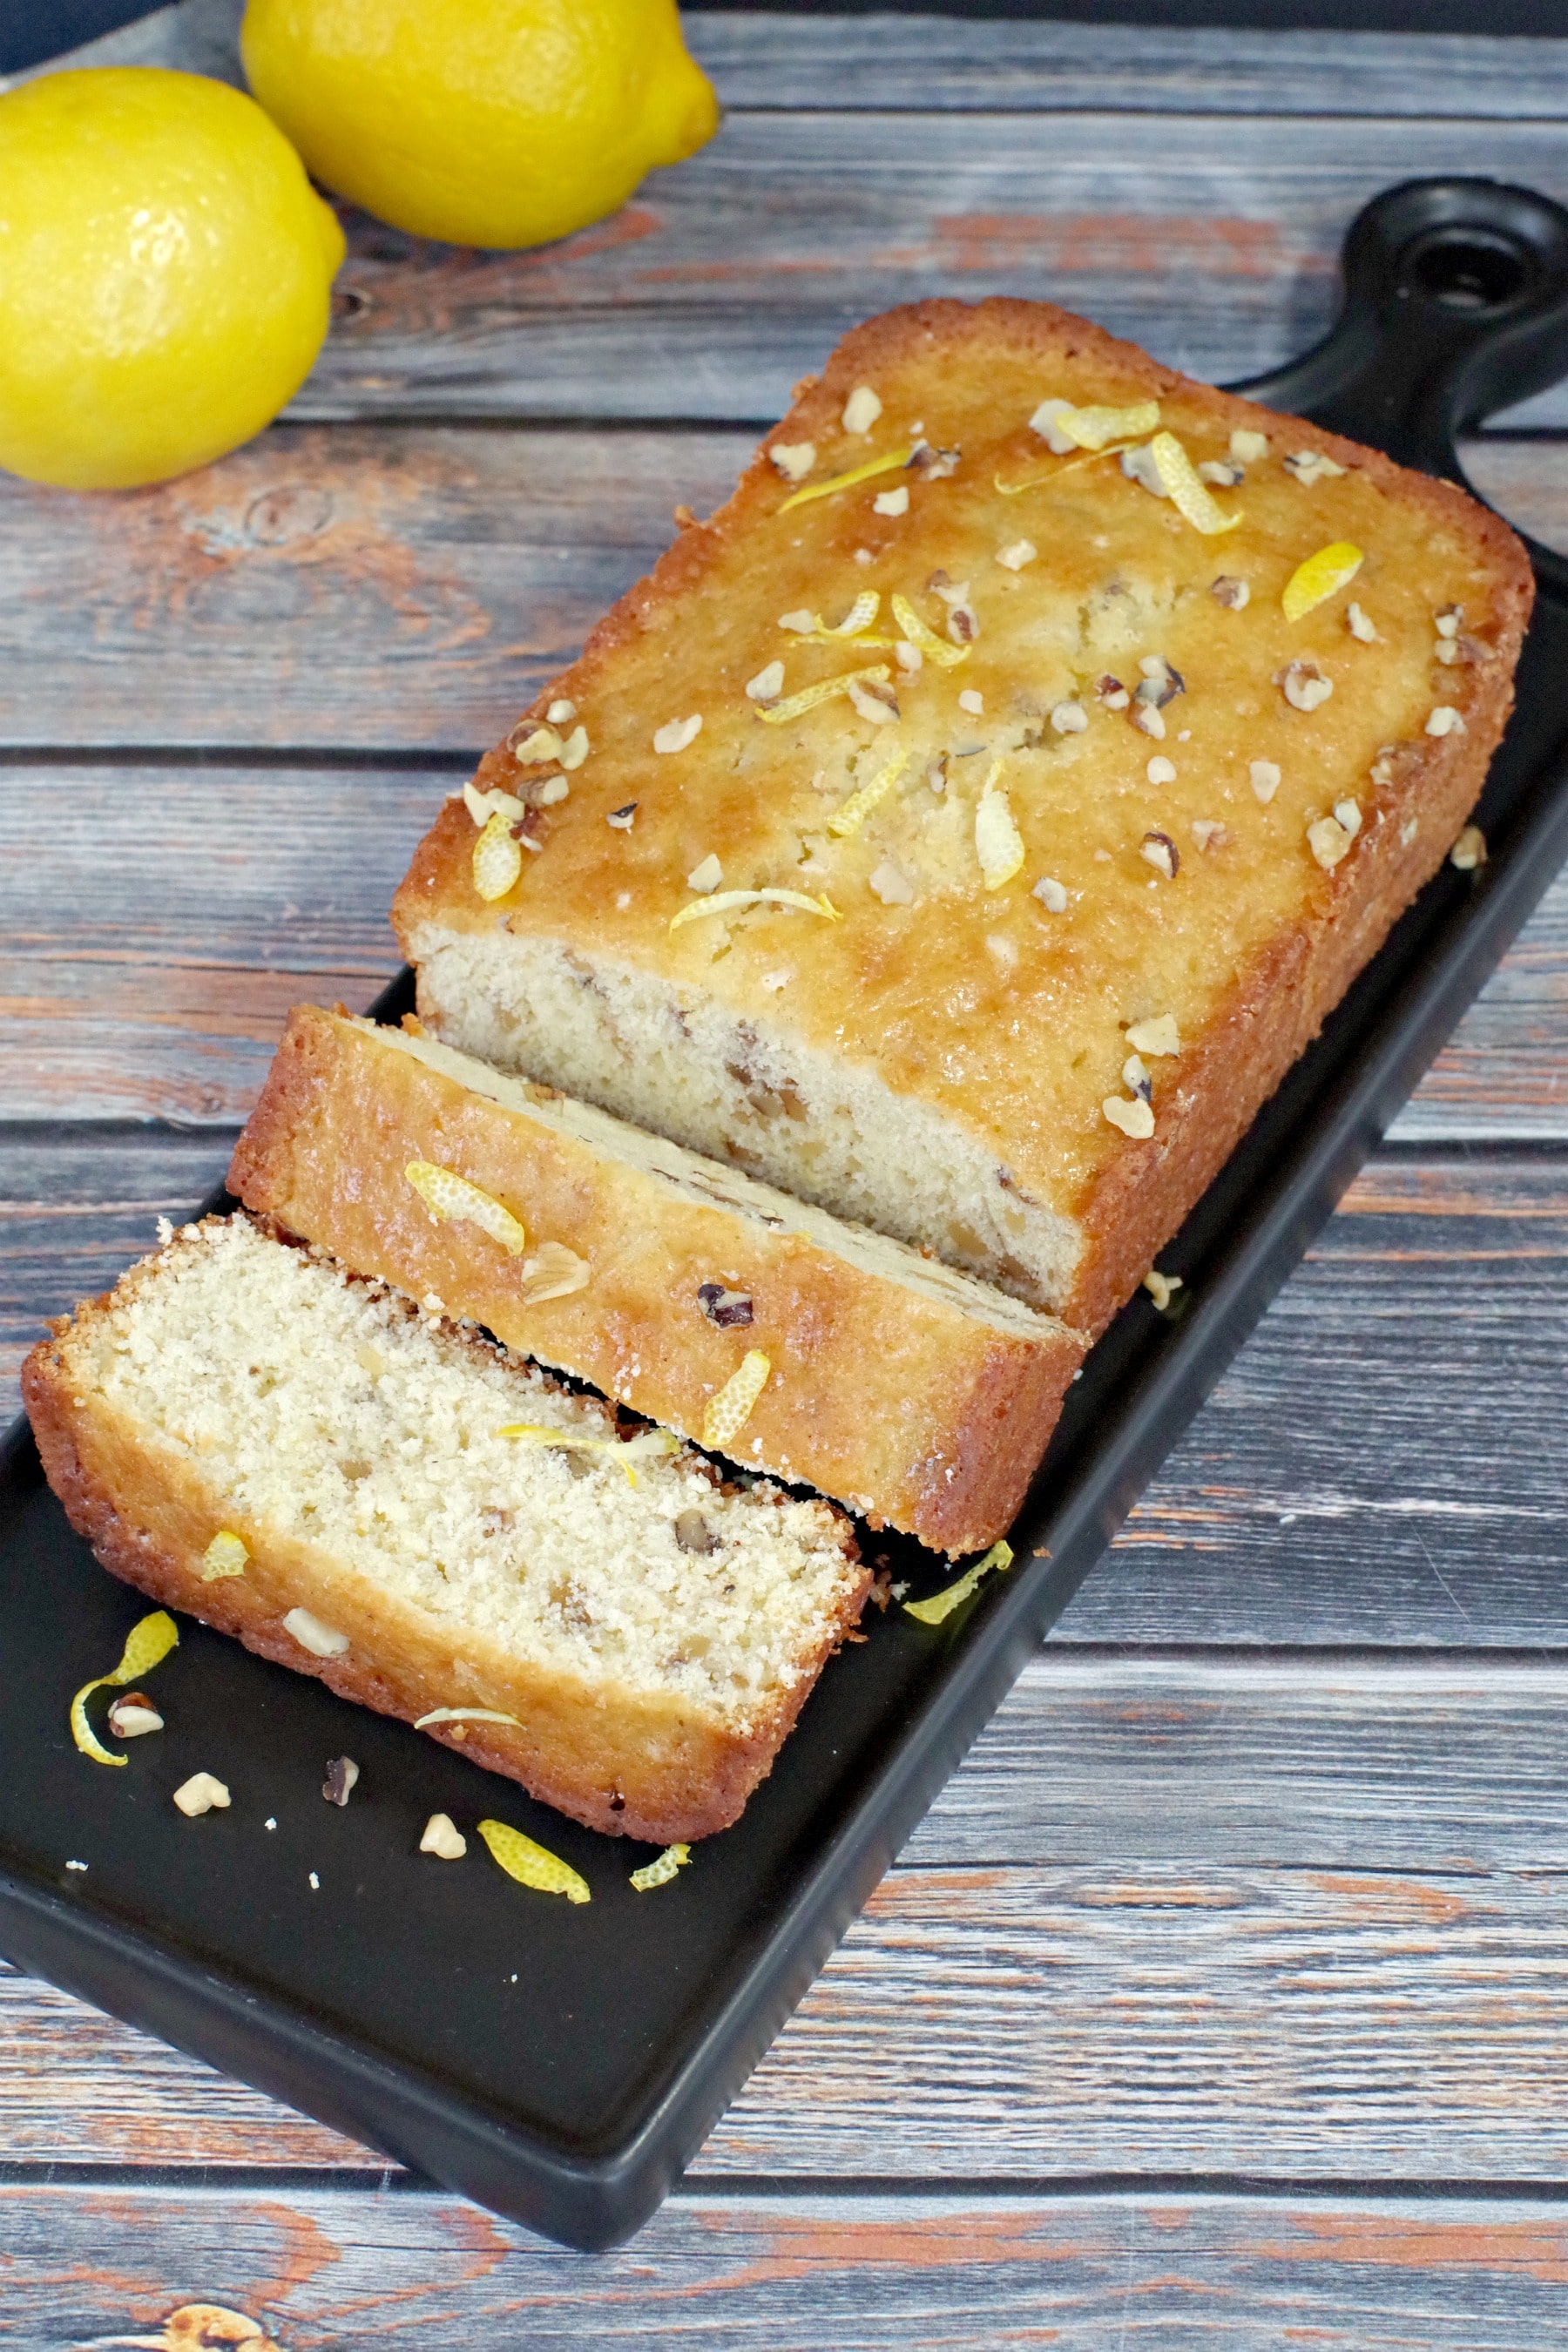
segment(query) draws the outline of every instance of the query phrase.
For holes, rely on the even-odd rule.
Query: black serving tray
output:
[[[509,2216],[582,2248],[625,2239],[654,2210],[1108,1540],[1568,853],[1568,564],[1534,549],[1541,595],[1519,677],[1519,706],[1479,811],[1492,858],[1475,877],[1445,867],[1403,919],[1161,1259],[1186,1281],[1179,1318],[1136,1297],[1089,1358],[1014,1538],[1018,1562],[936,1629],[893,1610],[832,1661],[776,1767],[734,1828],[701,1844],[673,1885],[640,1896],[626,1882],[648,1851],[582,1830],[397,1723],[369,1714],[190,1622],[154,1685],[170,1727],[110,1772],[77,1755],[66,1729],[73,1688],[110,1665],[145,1602],[100,1570],[46,1489],[26,1424],[10,1433],[0,1465],[0,1591],[7,1701],[0,1721],[0,1945],[15,1960]],[[1532,194],[1484,182],[1426,182],[1391,190],[1357,218],[1345,245],[1346,308],[1330,340],[1249,392],[1458,479],[1454,434],[1568,373],[1568,214]],[[588,1877],[594,1901],[576,1907],[520,1890],[492,1867],[471,1832],[491,1811],[538,1836]],[[234,1790],[232,1811],[187,1823],[169,1797],[195,1769],[216,1771]],[[439,1809],[470,1833],[469,1858],[446,1865],[416,1855],[422,1822]],[[911,1543],[866,1537],[920,1592],[952,1575]],[[325,1760],[349,1751],[363,1775],[346,1811],[321,1801]],[[408,1002],[406,974],[376,1009],[395,1016]]]

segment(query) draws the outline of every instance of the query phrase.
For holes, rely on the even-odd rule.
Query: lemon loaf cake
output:
[[[304,1006],[295,1011],[229,1173],[230,1188],[243,1202],[351,1266],[485,1327],[510,1348],[587,1380],[637,1412],[703,1443],[745,1365],[765,1358],[767,1375],[721,1449],[744,1465],[815,1486],[879,1524],[892,1524],[952,1554],[984,1548],[1011,1524],[1085,1348],[1079,1334],[970,1276],[532,1082],[506,1076],[421,1036]]]
[[[848,335],[710,521],[693,522],[434,823],[394,908],[430,1032],[933,1253],[1090,1330],[1103,1327],[1462,826],[1505,719],[1532,583],[1514,535],[1464,494],[1330,434],[1198,384],[1047,305],[928,302],[878,318]]]
[[[661,1431],[621,1437],[612,1413],[408,1302],[237,1216],[186,1227],[33,1350],[23,1389],[49,1483],[105,1566],[129,1582],[366,1706],[428,1726],[432,1734],[592,1827],[663,1842],[697,1838],[731,1822],[769,1766],[828,1654],[858,1615],[869,1581],[841,1513],[763,1486],[725,1492],[705,1463]]]

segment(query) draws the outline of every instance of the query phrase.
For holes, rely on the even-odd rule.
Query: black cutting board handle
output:
[[[1568,373],[1568,210],[1531,190],[1481,178],[1432,178],[1407,182],[1381,194],[1353,221],[1342,250],[1345,302],[1329,338],[1304,356],[1236,390],[1378,448],[1403,464],[1463,483],[1456,439],[1494,412],[1547,389]],[[1568,604],[1568,562],[1531,541],[1539,587]]]

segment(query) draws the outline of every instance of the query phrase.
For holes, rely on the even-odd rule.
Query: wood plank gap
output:
[[[43,745],[0,745],[0,769],[111,768],[201,770],[329,771],[349,772],[470,773],[482,755],[481,749],[459,746],[428,748],[288,745],[235,745],[58,744]]]
[[[6,1148],[68,1146],[88,1148],[100,1144],[129,1147],[187,1148],[205,1158],[226,1137],[238,1137],[242,1122],[196,1127],[166,1120],[85,1117],[79,1119],[16,1120],[0,1119],[0,1151]]]
[[[1554,1676],[1568,1671],[1568,1645],[1493,1646],[1486,1643],[1407,1646],[1382,1644],[1202,1643],[1188,1642],[1124,1643],[1080,1642],[1048,1636],[1023,1672],[1042,1675],[1065,1664],[1071,1666],[1121,1668],[1143,1664],[1164,1667],[1184,1664],[1205,1668],[1247,1667],[1276,1675],[1298,1671],[1308,1676],[1326,1668],[1342,1675],[1361,1670],[1420,1682],[1446,1672],[1467,1675],[1535,1672]]]

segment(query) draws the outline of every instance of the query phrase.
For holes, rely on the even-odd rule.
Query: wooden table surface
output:
[[[1380,2346],[1510,2352],[1568,2334],[1568,886],[1562,879],[668,2206],[628,2249],[592,2257],[553,2249],[48,1988],[0,1967],[0,2341],[43,2351],[139,2334],[195,2300],[248,2313],[283,2345],[834,2347]],[[1284,358],[1327,325],[1343,226],[1380,185],[1430,171],[1496,173],[1568,199],[1568,41],[1162,32],[1067,25],[700,15],[689,28],[728,109],[716,142],[607,223],[536,254],[453,253],[353,218],[331,341],[288,419],[226,463],[163,488],[93,500],[0,482],[0,1176],[5,1396],[42,1316],[101,1286],[219,1175],[292,1001],[367,1002],[395,965],[384,906],[437,799],[671,535],[671,509],[721,499],[755,433],[847,324],[929,291],[1048,295],[1223,381]],[[1568,387],[1469,447],[1473,480],[1517,521],[1568,548]],[[233,71],[234,0],[187,0],[93,53]]]

